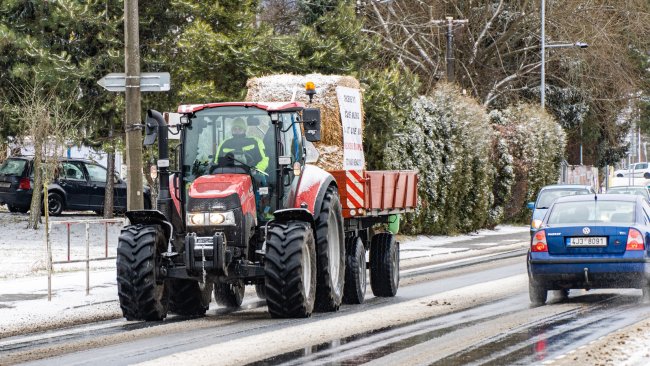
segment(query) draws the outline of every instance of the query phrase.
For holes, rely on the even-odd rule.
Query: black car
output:
[[[58,215],[65,210],[92,210],[99,214],[103,212],[107,172],[105,167],[92,161],[83,159],[68,158],[60,160],[56,176],[53,181],[48,187],[48,208],[51,215]],[[33,157],[10,157],[0,165],[0,204],[6,204],[10,212],[27,212],[30,207],[33,188]],[[116,176],[114,176],[114,210],[118,212],[125,212],[127,207],[127,183]],[[145,208],[151,208],[150,193],[148,188],[144,188]]]

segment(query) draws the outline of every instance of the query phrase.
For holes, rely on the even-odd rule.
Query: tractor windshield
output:
[[[265,148],[263,152],[253,151],[238,151],[230,148],[228,141],[235,136],[248,139],[253,142],[259,141],[263,147],[267,133],[273,133],[270,117],[265,111],[257,108],[233,107],[220,107],[198,111],[185,131],[183,165],[186,182],[191,182],[197,177],[208,173],[208,166],[212,163],[217,163],[222,156],[231,151],[238,164],[245,164],[263,171],[268,168],[268,164],[260,163],[263,154],[271,160],[275,160],[275,157],[269,156],[273,149]]]

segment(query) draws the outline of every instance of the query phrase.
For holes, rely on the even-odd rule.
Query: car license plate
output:
[[[568,245],[572,247],[592,247],[607,246],[607,237],[571,237],[569,241]]]
[[[0,188],[8,188],[12,185],[11,184],[10,182],[0,182]]]

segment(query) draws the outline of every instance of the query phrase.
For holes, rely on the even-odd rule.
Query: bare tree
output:
[[[21,122],[23,138],[27,141],[31,141],[34,149],[33,169],[34,181],[33,192],[30,210],[29,227],[36,230],[40,221],[41,210],[43,206],[42,197],[48,197],[47,187],[56,175],[60,157],[62,156],[67,142],[75,137],[75,133],[82,118],[75,117],[72,111],[73,98],[63,99],[55,89],[46,90],[39,82],[21,88],[17,88],[16,92],[20,97],[20,113],[16,114]],[[48,210],[44,210],[47,231],[49,214]]]
[[[539,101],[541,64],[540,39],[540,2],[536,0],[509,1],[501,0],[473,0],[469,1],[435,0],[425,2],[418,0],[400,0],[383,2],[366,1],[362,7],[366,22],[365,32],[379,38],[387,59],[394,59],[418,74],[425,92],[443,78],[445,47],[445,27],[433,21],[449,16],[458,19],[468,19],[468,23],[454,30],[454,51],[456,62],[456,81],[488,108],[502,108],[523,99],[533,102]],[[546,71],[547,94],[557,93],[557,105],[546,104],[558,116],[562,114],[558,109],[570,104],[560,95],[565,92],[572,98],[578,94],[588,107],[588,119],[600,145],[621,144],[620,137],[610,125],[614,124],[619,113],[644,85],[644,71],[634,59],[634,54],[643,55],[650,47],[650,3],[645,0],[546,0],[546,44],[584,42],[590,44],[587,50],[573,48],[547,48]]]

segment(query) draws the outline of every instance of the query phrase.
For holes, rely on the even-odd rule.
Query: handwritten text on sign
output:
[[[338,87],[336,88],[343,129],[343,140],[344,148],[343,157],[344,159],[343,170],[359,170],[364,169],[365,163],[362,141],[363,136],[362,129],[361,100],[361,96],[359,90],[345,87]]]

